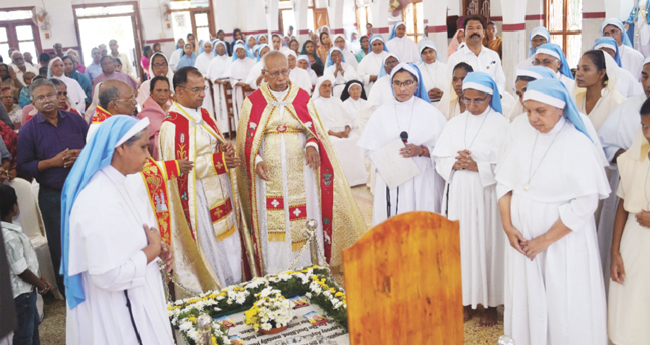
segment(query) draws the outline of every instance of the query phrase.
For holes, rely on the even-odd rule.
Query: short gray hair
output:
[[[56,89],[54,83],[50,80],[43,78],[44,79],[39,79],[33,80],[33,81],[30,86],[30,95],[33,100],[34,98],[34,93],[36,89],[42,86],[46,85],[52,87],[55,91]]]
[[[55,88],[57,86],[66,86],[67,89],[67,85],[64,82],[60,80],[55,78],[50,78],[52,79],[48,79],[54,84]]]
[[[99,101],[99,105],[106,110],[110,101],[119,99],[119,91],[116,85],[110,86],[112,85],[106,85],[102,84],[99,88],[99,93],[98,97]]]
[[[277,58],[275,57],[280,57],[284,58],[285,61],[287,61],[287,67],[288,65],[288,61],[286,57],[282,52],[278,51],[270,51],[270,52],[263,56],[263,64],[264,70],[267,70],[267,61],[270,59]]]

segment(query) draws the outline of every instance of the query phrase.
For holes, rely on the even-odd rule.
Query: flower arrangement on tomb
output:
[[[167,307],[169,317],[174,328],[180,331],[189,345],[196,345],[199,338],[199,331],[196,324],[197,317],[202,314],[209,314],[213,319],[224,315],[254,308],[264,290],[269,293],[264,297],[277,296],[277,290],[282,298],[303,295],[310,299],[311,303],[318,305],[335,321],[347,330],[347,304],[344,290],[337,285],[326,268],[319,266],[312,266],[295,271],[289,271],[252,280],[241,284],[227,287],[219,291],[208,291],[195,297],[169,302]],[[228,337],[228,329],[215,320],[212,325],[212,345],[223,345],[230,344]],[[253,327],[257,330],[262,328],[260,322],[258,328]],[[291,303],[288,299],[284,301]],[[248,311],[246,317],[248,319]]]
[[[257,332],[261,329],[265,331],[269,331],[273,328],[281,328],[286,327],[294,316],[293,308],[295,304],[284,297],[280,291],[269,286],[256,295],[258,299],[254,304],[252,308],[245,312],[246,320],[246,324],[252,326]]]

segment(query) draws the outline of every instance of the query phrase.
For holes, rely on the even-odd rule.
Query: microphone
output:
[[[408,140],[408,133],[406,131],[402,131],[400,134],[400,137],[403,143],[406,144]]]

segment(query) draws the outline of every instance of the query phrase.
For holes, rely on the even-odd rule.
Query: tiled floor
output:
[[[65,303],[61,301],[50,299],[46,299],[44,309],[45,317],[39,328],[41,337],[41,343],[44,345],[65,345]],[[482,327],[478,325],[478,316],[465,323],[465,344],[486,344],[495,345],[499,335],[503,334],[503,325],[501,320],[497,325],[490,327]],[[372,222],[372,203],[373,197],[366,186],[361,186],[352,188],[354,196],[369,228]]]

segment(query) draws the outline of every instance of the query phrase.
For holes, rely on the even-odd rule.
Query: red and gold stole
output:
[[[331,260],[331,243],[332,233],[333,199],[334,191],[333,187],[334,171],[326,150],[318,134],[314,129],[314,121],[308,110],[308,105],[310,98],[306,91],[300,89],[291,103],[296,111],[295,115],[289,108],[284,109],[299,119],[303,126],[309,130],[314,137],[307,142],[313,141],[318,144],[321,163],[319,175],[320,188],[322,224],[324,233],[324,241],[325,255],[328,262]],[[254,144],[254,139],[258,130],[265,131],[265,125],[259,123],[268,103],[261,90],[259,89],[249,96],[251,107],[245,142],[245,147],[246,163],[253,161],[251,157],[256,155]],[[253,228],[258,224],[255,224],[253,219],[250,219],[250,223],[253,227],[251,233],[255,244],[254,249],[258,267],[261,267],[260,259],[261,255],[260,251],[261,245],[260,240],[257,235],[258,229]],[[256,183],[255,167],[246,166],[246,170],[248,181],[252,184]],[[256,189],[249,185],[249,190],[251,194]],[[250,200],[256,200],[256,196],[249,195]]]
[[[165,120],[171,122],[175,127],[175,135],[174,139],[175,155],[175,160],[189,159],[189,153],[190,147],[189,124],[189,119],[179,113],[171,111]],[[188,186],[190,174],[185,174],[177,178],[177,183],[182,209],[189,228],[193,238],[196,240],[195,233],[190,220],[191,216],[189,207]],[[215,221],[215,217],[221,219],[232,211],[229,198],[226,203],[215,209],[210,211],[213,222]],[[201,108],[201,112],[202,120],[213,130],[220,136],[222,136],[217,126],[206,109]],[[225,166],[218,166],[217,161],[215,164],[215,170],[219,173],[225,172],[227,168]]]
[[[164,242],[171,246],[171,220],[169,210],[169,200],[165,181],[171,178],[177,178],[180,174],[178,163],[175,160],[163,162],[163,167],[159,166],[155,159],[149,158],[141,174],[143,178],[145,186],[147,190],[152,209],[156,218],[161,237]]]
[[[92,120],[92,124],[100,124],[112,116],[113,115],[104,109],[99,105],[97,105],[95,114],[93,116]]]

